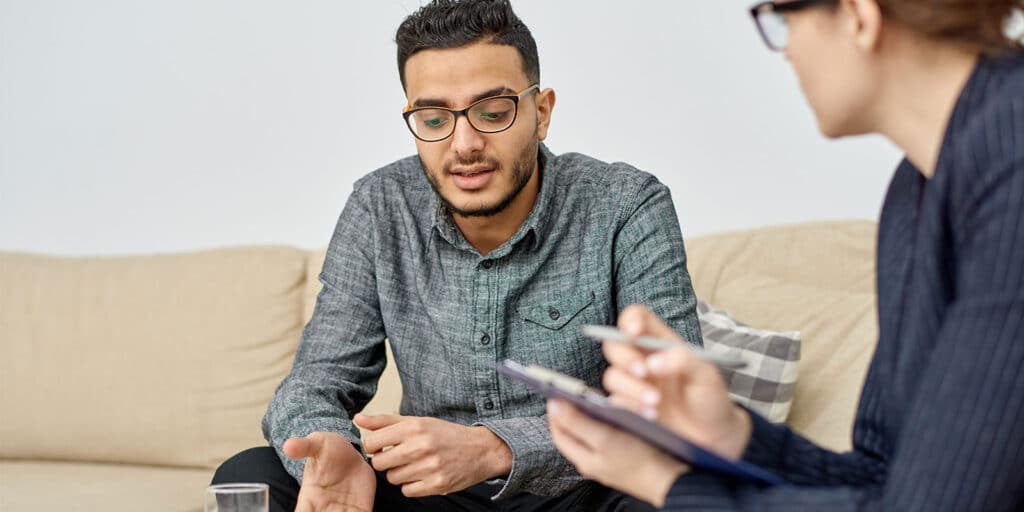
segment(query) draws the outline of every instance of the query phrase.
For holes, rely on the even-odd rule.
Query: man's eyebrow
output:
[[[515,94],[516,91],[507,86],[499,86],[475,95],[469,103],[473,103],[494,96]],[[450,108],[450,104],[446,100],[431,98],[421,98],[416,100],[412,104],[412,108],[431,107],[443,107]]]

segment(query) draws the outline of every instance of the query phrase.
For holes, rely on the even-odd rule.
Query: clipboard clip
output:
[[[523,366],[512,361],[506,361],[505,365],[517,367],[517,370],[541,383],[566,393],[573,394],[592,402],[603,405],[607,402],[607,398],[601,390],[589,386],[582,380],[536,365]]]

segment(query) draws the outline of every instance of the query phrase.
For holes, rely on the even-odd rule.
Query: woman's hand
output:
[[[551,399],[548,404],[548,418],[554,444],[583,476],[648,502],[660,508],[669,490],[676,479],[687,470],[687,466],[638,438],[590,418],[565,402]]]
[[[731,460],[740,459],[749,441],[751,429],[751,420],[747,412],[733,403],[728,395],[728,389],[717,367],[695,355],[678,335],[646,307],[633,305],[627,308],[619,317],[618,327],[630,337],[649,336],[680,341],[681,347],[652,353],[626,344],[606,343],[603,349],[610,366],[604,375],[603,383],[613,402],[659,422],[684,437]]]

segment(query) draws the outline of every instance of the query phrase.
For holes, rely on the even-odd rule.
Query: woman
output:
[[[1020,6],[1020,0],[799,0],[761,3],[752,10],[767,45],[787,54],[823,132],[831,137],[880,132],[907,153],[892,179],[879,223],[878,276],[880,338],[865,384],[855,422],[853,451],[840,454],[821,449],[784,426],[772,424],[729,401],[725,384],[715,368],[680,349],[651,354],[606,343],[609,366],[603,380],[613,399],[730,458],[743,459],[770,470],[796,485],[766,488],[691,469],[626,434],[589,419],[563,401],[549,403],[550,426],[556,446],[585,475],[670,510],[1016,510],[1024,507],[1024,62],[1019,45],[1003,36],[1004,23]],[[670,329],[643,308],[633,306],[621,315],[619,327],[635,335],[675,336]]]

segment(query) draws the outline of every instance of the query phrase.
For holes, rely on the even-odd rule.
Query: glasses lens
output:
[[[786,48],[789,32],[787,23],[784,15],[771,11],[763,11],[758,14],[758,22],[765,37],[769,45],[776,50],[781,50]]]
[[[515,101],[509,98],[494,98],[483,101],[472,106],[468,113],[468,117],[473,127],[482,132],[491,133],[501,131],[506,129],[515,121],[517,105]]]
[[[427,108],[415,111],[406,118],[410,128],[416,136],[427,141],[440,140],[445,138],[452,132],[454,125],[453,114],[447,110]]]

